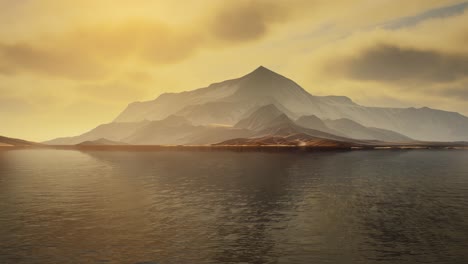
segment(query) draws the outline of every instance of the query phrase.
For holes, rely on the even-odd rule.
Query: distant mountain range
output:
[[[468,141],[468,118],[458,113],[425,108],[385,108],[360,106],[345,96],[313,96],[293,81],[264,67],[260,67],[250,73],[239,78],[212,84],[207,87],[179,93],[166,93],[151,101],[131,103],[113,122],[101,125],[81,135],[73,137],[58,138],[44,143],[54,145],[70,145],[93,142],[101,144],[108,142],[137,145],[193,145],[216,144],[262,144],[266,142],[280,142],[287,144],[325,145],[330,144],[371,144],[375,142],[395,142],[404,143],[422,141]]]

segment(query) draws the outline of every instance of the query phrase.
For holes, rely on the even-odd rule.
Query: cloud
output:
[[[337,65],[336,69],[348,77],[357,80],[391,82],[414,81],[423,83],[442,82],[451,82],[463,77],[468,77],[468,54],[451,54],[442,52],[435,50],[429,50],[401,47],[391,44],[379,44],[363,51],[353,57],[343,59],[333,62],[333,65]]]
[[[129,21],[118,25],[89,27],[71,30],[65,33],[46,36],[26,41],[20,41],[12,44],[0,43],[0,73],[10,75],[24,72],[74,79],[97,79],[101,78],[110,72],[118,71],[120,66],[128,62],[141,62],[153,65],[167,64],[181,61],[194,53],[202,40],[202,36],[197,36],[188,31],[177,30],[163,24],[151,21]]]
[[[433,17],[409,26],[395,29],[388,29],[380,27],[371,27],[341,35],[329,41],[319,44],[303,57],[304,76],[308,76],[307,82],[311,84],[312,93],[324,95],[329,94],[337,94],[346,95],[365,105],[408,106],[426,106],[460,112],[467,114],[466,102],[468,98],[468,37],[468,12],[464,12],[445,17]]]
[[[34,106],[33,105],[22,98],[8,97],[4,98],[0,98],[0,113],[8,115],[14,113],[28,113],[33,110]]]
[[[79,79],[88,78],[93,78],[102,73],[103,69],[96,61],[90,61],[90,57],[80,57],[78,53],[71,49],[67,51],[63,51],[51,49],[47,49],[35,46],[25,43],[17,43],[15,44],[0,44],[0,69],[6,69],[0,72],[6,75],[13,75],[24,71],[37,73],[52,76],[58,76],[75,78]]]
[[[439,84],[450,85],[468,77],[468,49],[463,38],[468,32],[468,13],[464,14],[424,21],[417,25],[396,30],[377,28],[356,32],[342,37],[333,42],[318,48],[309,55],[310,66],[315,73],[315,77],[322,79],[330,79],[339,81],[347,80],[357,82],[369,81],[374,83],[374,86],[393,85],[393,86],[412,87],[418,86],[427,87],[434,86]]]
[[[468,99],[468,78],[459,81],[455,83],[441,86],[440,87],[436,86],[431,89],[426,89],[425,88],[426,92],[430,92],[435,95],[462,101],[462,102],[466,102]]]
[[[211,29],[215,37],[227,41],[246,41],[258,39],[267,34],[271,26],[277,23],[284,22],[289,16],[291,8],[278,1],[253,1],[249,0],[245,1],[241,0],[241,1],[230,2],[224,5],[223,8],[216,13],[210,22],[209,28]]]
[[[105,23],[74,27],[61,31],[30,36],[29,38],[6,42],[0,40],[0,74],[7,75],[15,75],[23,73],[31,73],[56,78],[65,78],[79,80],[103,79],[108,75],[119,71],[127,65],[145,65],[151,67],[176,63],[186,60],[195,54],[201,49],[214,49],[224,46],[257,39],[266,35],[272,23],[280,22],[285,16],[287,9],[282,9],[278,3],[272,3],[264,1],[239,1],[222,7],[209,14],[204,14],[210,19],[205,19],[193,26],[189,25],[170,25],[164,22],[147,19],[128,19],[115,23]]]
[[[172,23],[158,11],[158,16],[167,20],[155,20],[148,10],[120,2],[114,7],[115,12],[109,12],[109,3],[105,4],[86,1],[69,6],[55,1],[48,2],[50,8],[41,7],[32,2],[26,2],[14,6],[13,11],[25,21],[23,27],[18,22],[18,30],[13,30],[9,27],[2,28],[0,42],[0,74],[10,76],[25,73],[46,76],[50,78],[64,78],[76,80],[101,80],[128,67],[155,67],[179,63],[192,57],[202,50],[212,51],[227,46],[232,47],[245,42],[251,43],[266,38],[277,26],[307,17],[307,25],[313,29],[319,25],[318,21],[332,14],[335,18],[347,13],[351,4],[347,1],[313,1],[297,0],[293,1],[239,0],[220,4],[216,1],[208,2],[202,8],[193,1],[190,5],[193,9],[202,10],[197,18],[192,11],[183,22]],[[91,14],[88,21],[77,15],[76,10],[87,10],[91,8],[96,9],[96,14]],[[33,15],[28,12],[38,7],[42,16],[37,21],[42,27],[36,26],[36,21],[32,22],[29,17]],[[181,5],[176,3],[172,8],[166,9],[179,14]],[[51,10],[57,13],[58,21],[49,17]],[[376,8],[362,0],[361,4],[365,8]],[[420,3],[410,5],[409,10],[420,7]],[[19,37],[12,32],[30,33]],[[148,9],[154,9],[158,6],[149,5]],[[15,16],[8,16],[10,21]]]
[[[443,94],[446,95],[451,96],[457,99],[464,100],[464,101],[468,100],[468,89],[466,85],[465,87],[456,89],[450,89],[444,92]]]
[[[62,13],[58,14],[62,23],[58,27],[56,21],[52,20],[42,28],[38,28],[31,22],[17,32],[33,31],[25,35],[7,34],[13,32],[8,28],[0,32],[0,74],[13,76],[25,73],[45,76],[49,78],[63,78],[77,80],[100,80],[127,67],[155,67],[179,63],[191,58],[201,50],[213,51],[227,46],[232,47],[244,42],[253,42],[266,37],[274,26],[298,18],[292,14],[308,1],[299,0],[292,4],[285,1],[241,0],[227,3],[211,2],[212,7],[208,7],[197,17],[190,15],[190,20],[173,24],[169,21],[156,20],[144,12],[138,19],[122,15],[105,20],[105,16],[109,16],[106,7],[105,11],[101,4],[96,4],[96,12],[103,14],[100,21],[94,13],[89,21],[79,21],[71,10],[93,7],[93,2],[76,4],[62,11],[70,14],[70,21],[65,20]],[[34,3],[27,3],[14,7],[17,12],[27,10],[26,6]],[[43,8],[39,9],[46,14],[50,11]],[[53,8],[65,7],[60,3]],[[130,10],[132,14],[135,10],[124,4]],[[174,8],[180,8],[180,4],[175,4]],[[38,21],[43,24],[46,18]],[[122,11],[121,5],[117,10]]]
[[[430,10],[414,16],[410,16],[396,19],[397,20],[390,21],[383,24],[381,26],[387,29],[397,29],[416,25],[426,20],[431,19],[444,18],[453,16],[463,14],[464,10],[468,7],[468,2],[463,2],[452,5],[435,8]]]

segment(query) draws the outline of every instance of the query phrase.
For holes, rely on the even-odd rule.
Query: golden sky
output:
[[[418,107],[426,106],[468,114],[468,2],[445,0],[355,0],[270,0],[234,0],[230,1],[208,0],[86,0],[74,1],[52,0],[0,0],[0,135],[40,141],[62,136],[78,135],[102,123],[111,122],[130,102],[150,100],[165,92],[175,92],[203,87],[211,83],[241,76],[262,65],[295,80],[313,95],[347,95],[360,104],[371,106]]]

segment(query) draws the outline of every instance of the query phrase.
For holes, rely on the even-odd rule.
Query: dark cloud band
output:
[[[358,80],[364,80],[390,82],[397,82],[408,81],[425,83],[436,82],[451,82],[468,76],[468,54],[450,54],[434,50],[423,50],[399,47],[395,45],[382,44],[366,49],[354,57],[338,59],[332,63],[335,69],[350,78]],[[330,66],[328,70],[333,70]]]

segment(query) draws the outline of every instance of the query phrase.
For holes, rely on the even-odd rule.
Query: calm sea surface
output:
[[[468,151],[442,150],[319,152],[309,153],[183,152],[169,151],[139,152],[52,150],[2,150],[0,154],[0,263],[213,263],[468,263]]]

